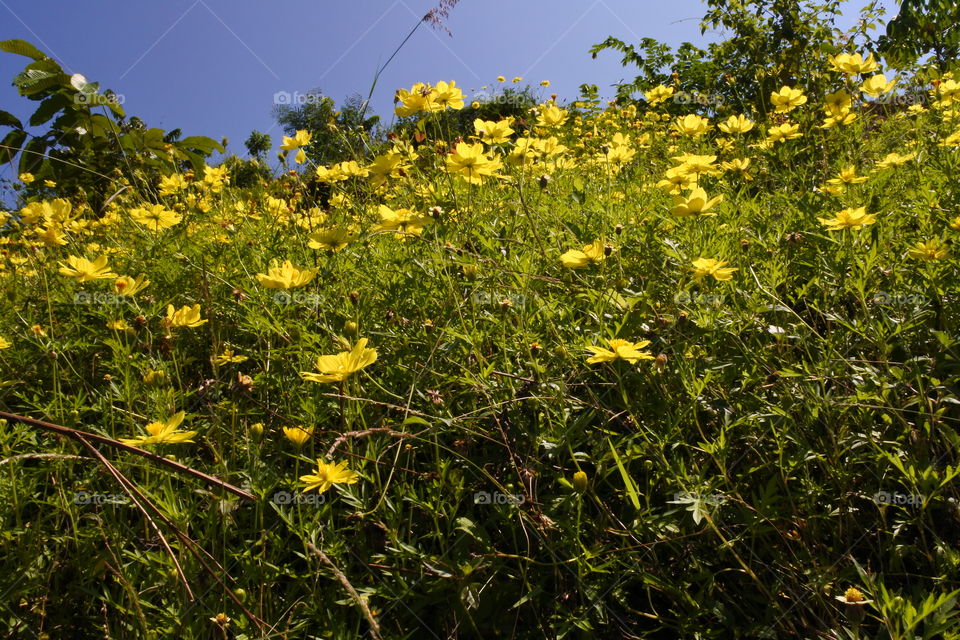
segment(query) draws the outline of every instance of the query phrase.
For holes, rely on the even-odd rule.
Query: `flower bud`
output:
[[[578,471],[573,475],[573,479],[572,483],[575,491],[580,494],[584,493],[587,489],[588,483],[588,478],[586,473],[582,471]]]

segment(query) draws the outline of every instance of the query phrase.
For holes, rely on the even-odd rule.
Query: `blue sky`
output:
[[[26,39],[57,59],[70,73],[80,73],[123,96],[126,111],[161,129],[183,128],[184,134],[229,138],[229,151],[246,156],[243,142],[252,129],[269,132],[278,146],[281,133],[270,114],[276,92],[305,92],[316,87],[339,102],[350,93],[367,93],[376,70],[437,0],[357,0],[353,2],[290,0],[271,4],[260,0],[95,0],[87,3],[62,0],[0,0],[0,39]],[[420,81],[454,80],[467,90],[494,83],[496,75],[521,76],[533,85],[546,78],[562,99],[575,99],[580,83],[597,83],[604,95],[612,95],[611,85],[634,74],[618,65],[616,54],[608,52],[593,60],[587,50],[610,34],[631,43],[650,36],[674,46],[686,40],[703,45],[717,34],[700,35],[699,20],[706,8],[700,0],[647,1],[629,0],[485,0],[461,0],[447,23],[453,37],[424,25],[414,35],[380,78],[372,103],[375,112],[391,120],[393,91]],[[18,95],[9,82],[28,59],[0,52],[0,107],[25,119],[36,105]],[[852,8],[844,28],[852,24],[858,4],[848,3]]]

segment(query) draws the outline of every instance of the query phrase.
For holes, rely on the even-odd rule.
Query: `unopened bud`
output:
[[[572,483],[575,491],[582,494],[587,490],[588,482],[588,477],[586,473],[582,471],[578,471],[573,475],[573,479]]]

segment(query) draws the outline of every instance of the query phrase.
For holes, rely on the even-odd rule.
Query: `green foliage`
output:
[[[716,30],[725,37],[703,48],[684,42],[676,51],[652,38],[643,38],[638,46],[610,37],[589,49],[593,57],[608,49],[621,54],[620,64],[626,67],[636,67],[640,72],[633,81],[619,84],[617,88],[618,99],[625,103],[640,100],[642,92],[662,84],[675,87],[673,113],[687,113],[693,111],[723,115],[755,109],[763,113],[770,109],[769,95],[783,86],[801,83],[808,94],[819,99],[826,93],[831,78],[826,72],[827,57],[867,41],[867,33],[879,15],[876,1],[871,3],[861,11],[861,21],[850,34],[841,34],[834,26],[840,12],[840,1],[821,2],[786,0],[707,0],[708,9],[701,22],[701,31]]]
[[[274,118],[288,136],[293,136],[297,130],[305,130],[311,133],[313,142],[306,150],[308,159],[315,164],[324,165],[346,160],[361,159],[369,155],[371,145],[377,141],[379,116],[367,116],[364,100],[357,94],[348,97],[337,112],[333,99],[324,95],[317,89],[304,94],[293,94],[302,99],[300,104],[275,104],[273,111]]]
[[[120,176],[132,184],[146,185],[160,173],[188,164],[198,171],[204,166],[204,160],[216,150],[223,151],[222,145],[209,138],[196,136],[178,140],[172,139],[162,129],[148,128],[137,118],[127,118],[122,106],[123,97],[108,90],[100,94],[98,84],[87,81],[81,74],[67,75],[54,60],[23,40],[0,41],[0,50],[33,59],[13,81],[20,94],[39,104],[27,123],[29,127],[47,127],[45,133],[34,135],[19,121],[6,112],[0,112],[0,126],[12,128],[3,136],[0,162],[13,163],[19,154],[18,173],[33,173],[38,179],[55,181],[62,193],[76,199],[87,199],[96,211],[111,193],[106,193]]]
[[[900,67],[910,65],[926,54],[933,54],[933,62],[943,70],[955,69],[960,47],[960,4],[951,0],[900,0],[899,13],[887,23],[885,35],[878,39],[878,50],[889,64]]]
[[[262,159],[271,147],[271,139],[269,135],[253,129],[244,144],[251,156],[258,159]]]
[[[468,126],[483,108],[426,112],[364,159],[366,138],[354,139],[357,164],[324,173],[323,195],[306,171],[268,177],[259,159],[226,159],[227,183],[173,164],[161,185],[110,183],[118,193],[99,220],[77,219],[60,186],[20,192],[19,211],[3,220],[0,275],[0,409],[94,434],[90,448],[54,428],[0,420],[0,632],[10,638],[399,638],[843,638],[849,640],[958,639],[960,569],[960,260],[960,159],[955,97],[921,78],[904,78],[916,107],[886,109],[901,93],[865,98],[858,79],[833,73],[817,91],[850,91],[849,120],[824,127],[824,105],[816,96],[782,114],[745,100],[740,107],[752,126],[739,132],[678,127],[677,116],[716,108],[685,103],[603,105],[595,84],[552,123],[538,124],[536,107],[512,116],[526,125],[492,144],[450,152],[456,118]],[[143,444],[153,458],[108,445],[117,439],[143,436],[180,411],[192,441]],[[658,75],[657,55],[698,75],[694,48],[672,53],[645,42],[635,53]],[[346,463],[359,479],[304,493],[318,463]],[[862,207],[873,219],[832,231],[830,220]],[[349,354],[362,337],[378,356],[358,370]],[[694,181],[712,199],[711,211],[693,216]],[[800,137],[775,142],[769,130],[789,121]],[[134,293],[120,276],[141,276],[151,283]],[[209,475],[241,488],[241,495],[222,489]],[[176,316],[195,305],[199,322]]]

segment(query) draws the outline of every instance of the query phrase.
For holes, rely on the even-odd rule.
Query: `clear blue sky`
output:
[[[259,0],[0,0],[0,39],[26,39],[57,59],[69,73],[79,73],[124,96],[126,112],[162,129],[182,128],[185,134],[229,138],[229,151],[246,156],[243,142],[252,129],[269,132],[277,146],[281,133],[270,116],[275,92],[304,92],[316,87],[339,102],[350,93],[367,93],[375,71],[437,0],[357,0],[353,2],[292,0],[270,3]],[[575,99],[580,83],[595,83],[609,96],[613,82],[635,75],[619,66],[615,53],[608,52],[593,60],[587,50],[610,34],[632,43],[649,36],[675,46],[686,40],[702,45],[716,35],[700,36],[699,20],[706,8],[699,0],[654,1],[650,0],[461,0],[447,23],[453,37],[423,25],[381,76],[371,107],[389,123],[394,90],[421,81],[455,80],[467,90],[493,83],[497,75],[520,76],[533,84],[547,78],[562,99]],[[0,52],[0,107],[25,119],[37,104],[18,96],[9,81],[29,60]],[[848,3],[852,9],[844,27],[852,25],[859,3]]]

